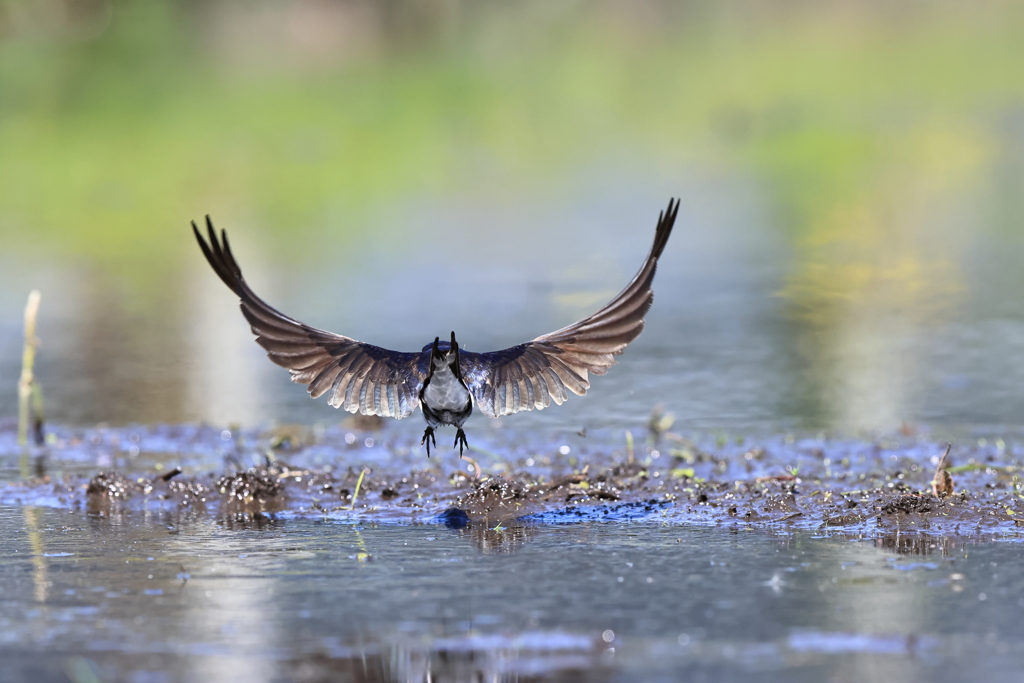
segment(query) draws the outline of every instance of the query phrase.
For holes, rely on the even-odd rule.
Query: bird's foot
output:
[[[467,449],[469,448],[465,433],[462,428],[458,428],[453,446],[453,448],[457,446],[460,452],[460,458],[462,457],[464,448]]]
[[[434,434],[434,428],[428,426],[425,431],[423,437],[421,441],[421,446],[425,445],[426,447],[428,457],[430,456],[430,452],[431,442],[436,449],[436,440]]]

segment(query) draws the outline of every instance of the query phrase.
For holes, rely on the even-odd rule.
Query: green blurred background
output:
[[[570,321],[622,285],[643,256],[656,215],[671,194],[685,200],[648,332],[600,397],[548,418],[550,426],[632,423],[659,401],[693,426],[890,430],[919,423],[1023,425],[1024,307],[1018,301],[1024,194],[1024,3],[891,1],[599,2],[44,0],[0,0],[0,315],[0,369],[10,390],[0,409],[13,416],[22,305],[29,288],[43,289],[41,374],[53,419],[69,423],[202,420],[337,419],[329,408],[310,402],[260,356],[226,290],[205,271],[186,224],[208,212],[227,228],[255,289],[294,317],[374,342],[417,348],[451,327],[477,334],[478,347],[519,342]],[[502,274],[493,290],[481,285],[497,268]]]

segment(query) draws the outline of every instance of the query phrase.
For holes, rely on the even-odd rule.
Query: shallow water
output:
[[[55,431],[48,445],[23,457],[10,431],[0,431],[0,584],[2,680],[143,681],[197,680],[366,681],[783,680],[1017,680],[1024,664],[1024,565],[1020,443],[982,440],[952,449],[954,494],[940,500],[929,491],[942,446],[917,436],[874,442],[781,436],[752,440],[637,430],[630,442],[616,432],[538,435],[498,428],[479,433],[472,460],[446,454],[429,459],[401,430],[287,429],[229,431],[193,426]]]
[[[295,519],[231,525],[150,512],[95,518],[53,509],[2,507],[0,513],[5,581],[1,585],[4,680],[64,681],[281,680],[456,681],[686,680],[1019,680],[1024,666],[1024,563],[1018,542],[981,543],[952,538],[918,547],[913,555],[898,554],[882,542],[801,532],[739,531],[660,523],[537,525],[484,536],[475,529],[453,530],[440,525],[364,525]]]

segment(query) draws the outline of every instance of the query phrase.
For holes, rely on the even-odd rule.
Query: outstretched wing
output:
[[[218,276],[241,299],[240,307],[259,343],[273,362],[288,369],[294,382],[306,385],[310,396],[316,399],[327,392],[330,406],[341,407],[350,412],[399,418],[410,416],[419,405],[419,395],[427,369],[420,366],[424,354],[394,352],[305,325],[277,311],[255,295],[246,283],[230,249],[226,233],[222,230],[219,242],[211,221],[207,215],[208,245],[193,221],[192,226],[202,251]]]
[[[652,284],[658,260],[671,233],[679,208],[679,200],[670,200],[667,209],[660,214],[651,251],[638,273],[619,295],[598,312],[572,325],[522,344],[504,350],[480,354],[461,351],[463,375],[479,409],[488,417],[497,417],[521,411],[542,409],[554,402],[561,405],[571,393],[584,396],[590,386],[589,374],[604,375],[629,343],[639,335],[644,326],[644,317],[653,300]]]

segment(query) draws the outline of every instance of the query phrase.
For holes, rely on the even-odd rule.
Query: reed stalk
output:
[[[41,389],[35,379],[33,371],[38,341],[36,335],[37,319],[41,296],[39,290],[33,290],[29,295],[24,314],[24,343],[21,375],[18,384],[19,406],[18,433],[18,442],[21,447],[27,446],[30,421],[34,423],[35,442],[40,446],[43,440],[43,402]]]

